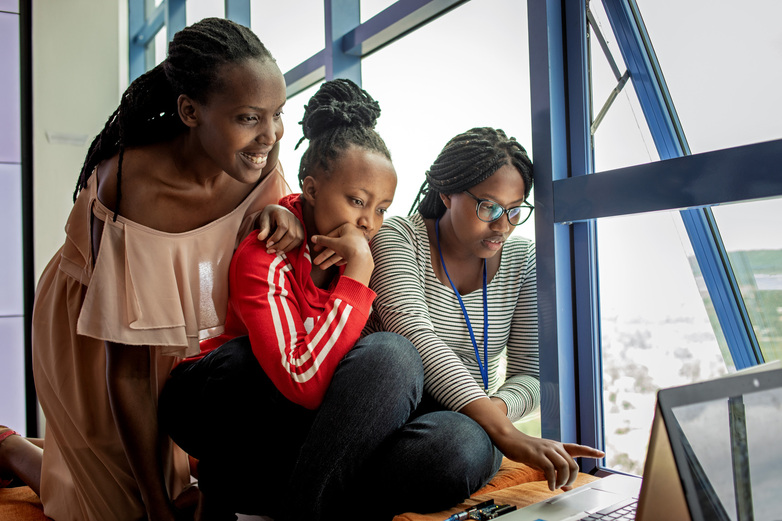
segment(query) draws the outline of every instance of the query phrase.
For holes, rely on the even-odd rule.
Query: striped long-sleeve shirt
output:
[[[305,239],[301,246],[283,255],[266,253],[265,243],[258,240],[255,234],[251,234],[239,246],[233,256],[229,272],[229,301],[224,334],[201,343],[203,354],[238,336],[249,335],[253,351],[264,371],[286,398],[309,409],[315,409],[320,405],[338,364],[359,338],[368,317],[375,293],[362,283],[345,276],[336,277],[328,289],[315,287],[310,275],[312,267],[310,252]],[[300,196],[296,194],[283,198],[280,202],[302,221]]]
[[[432,268],[428,236],[423,218],[417,214],[411,217],[393,217],[387,220],[371,243],[375,265],[370,285],[377,293],[372,317],[366,331],[385,330],[395,332],[408,338],[417,348],[423,360],[426,390],[446,408],[457,411],[474,400],[488,395],[501,398],[508,406],[508,418],[515,421],[539,406],[539,392],[535,252],[533,241],[512,235],[504,244],[499,269],[488,285],[488,358],[489,392],[484,391],[475,353],[459,303],[450,286],[439,281]],[[462,296],[480,352],[483,358],[483,304],[482,289]],[[499,370],[502,356],[507,356],[507,376],[502,382]]]

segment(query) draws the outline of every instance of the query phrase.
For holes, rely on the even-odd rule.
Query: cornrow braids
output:
[[[504,165],[510,164],[520,172],[525,185],[525,199],[528,197],[533,184],[533,173],[532,164],[524,147],[512,137],[508,138],[503,130],[486,127],[481,127],[469,130],[452,138],[444,147],[426,174],[426,178],[419,191],[409,213],[420,212],[424,218],[440,218],[445,212],[446,208],[440,197],[440,193],[447,195],[463,192],[488,178]]]
[[[332,162],[352,145],[377,152],[391,160],[390,153],[384,141],[374,129],[381,111],[378,102],[352,81],[347,79],[335,79],[323,83],[319,89],[307,103],[302,121],[303,136],[297,144],[296,149],[305,139],[309,139],[309,146],[302,156],[298,176],[300,187],[305,179],[316,167],[320,167],[326,173],[330,172]]]
[[[220,70],[223,65],[240,63],[248,59],[273,60],[272,55],[250,29],[226,19],[206,18],[177,32],[169,45],[167,58],[151,70],[134,80],[122,95],[119,106],[106,122],[103,129],[94,139],[90,146],[73,194],[74,202],[99,163],[118,154],[117,191],[114,221],[119,213],[123,156],[127,147],[142,146],[169,140],[188,130],[178,115],[177,99],[183,94],[204,104],[212,93],[222,88]]]

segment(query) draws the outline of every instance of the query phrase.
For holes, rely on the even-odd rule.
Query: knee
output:
[[[404,369],[406,373],[423,375],[423,367],[419,353],[408,339],[395,333],[387,332],[378,332],[369,335],[360,340],[356,346],[360,348],[369,361],[388,367],[398,367]]]
[[[495,462],[498,453],[488,435],[478,423],[463,414],[451,411],[438,411],[424,415],[416,420],[428,423],[428,441],[424,449],[428,454],[437,455],[432,458],[432,468],[440,477],[441,491],[446,497],[450,495],[466,497],[478,490],[492,478],[497,469]]]
[[[452,411],[438,411],[420,416],[406,425],[398,441],[387,454],[389,468],[394,469],[388,476],[390,485],[402,491],[408,502],[403,509],[423,512],[432,512],[450,507],[473,494],[489,481],[496,471],[495,460],[495,449],[489,437],[478,424],[466,416]]]
[[[377,332],[369,335],[361,339],[350,354],[361,359],[362,366],[367,370],[373,371],[390,379],[399,380],[393,385],[416,389],[419,399],[423,391],[424,372],[420,355],[411,342],[404,337],[395,333],[387,332]]]

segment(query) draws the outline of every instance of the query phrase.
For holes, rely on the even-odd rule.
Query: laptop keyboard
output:
[[[580,521],[594,521],[601,520],[624,521],[626,520],[633,521],[636,515],[637,499],[633,498],[628,500],[616,503],[599,511],[581,518]]]

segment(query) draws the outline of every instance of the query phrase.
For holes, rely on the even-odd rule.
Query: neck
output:
[[[205,185],[215,180],[223,171],[216,167],[210,158],[206,156],[194,136],[190,133],[183,133],[173,139],[170,143],[172,160],[178,175],[183,179]]]
[[[450,216],[450,212],[447,211],[439,220],[439,247],[450,271],[451,264],[461,266],[467,269],[471,268],[478,270],[483,270],[484,259],[475,255],[460,244],[455,232]]]
[[[449,287],[448,276],[449,276],[457,290],[462,295],[470,293],[482,287],[483,283],[483,274],[485,259],[477,256],[468,251],[459,244],[448,211],[439,221],[439,249],[438,247],[437,234],[434,228],[437,220],[433,222],[430,236],[432,237],[432,264],[439,280]],[[440,255],[442,253],[442,261],[446,264],[444,269],[441,264]],[[447,269],[448,275],[444,273]]]

